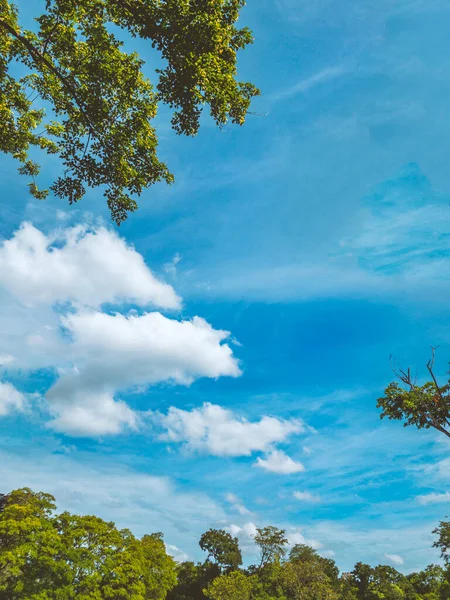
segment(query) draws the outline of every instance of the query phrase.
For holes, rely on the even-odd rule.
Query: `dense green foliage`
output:
[[[380,565],[374,567],[358,562],[351,573],[340,574],[334,560],[320,556],[313,548],[302,544],[294,545],[289,552],[285,531],[274,527],[259,528],[255,537],[261,555],[255,564],[243,569],[239,541],[224,530],[211,529],[201,536],[200,546],[209,554],[203,563],[184,562],[177,565],[167,554],[161,534],[146,535],[138,540],[129,530],[118,530],[114,525],[94,516],[80,516],[67,513],[56,514],[54,498],[47,494],[21,489],[0,497],[0,600],[165,600],[312,600],[450,600],[449,550],[450,546],[450,523],[441,522],[434,533],[438,536],[435,544],[441,551],[446,566],[431,565],[421,572],[404,575],[392,567]]]
[[[37,17],[34,30],[23,29],[18,8],[8,0],[0,0],[0,150],[21,161],[20,173],[30,177],[29,191],[37,198],[45,198],[49,190],[40,190],[35,181],[40,166],[29,156],[33,147],[58,155],[64,170],[50,188],[56,196],[68,199],[70,203],[80,200],[88,187],[102,187],[113,218],[119,224],[137,207],[136,199],[150,184],[163,180],[171,183],[173,176],[157,156],[157,136],[151,122],[161,101],[173,109],[172,126],[178,134],[196,135],[203,107],[208,104],[213,120],[222,127],[228,120],[240,125],[244,122],[251,100],[259,91],[251,84],[237,80],[236,53],[252,41],[251,31],[235,26],[245,0],[47,0],[45,12]],[[156,72],[157,81],[155,86],[143,75],[143,58],[135,52],[128,53],[123,50],[123,40],[131,36],[145,40],[160,53],[164,64]],[[46,118],[45,108],[49,108],[53,119]],[[40,98],[38,107],[33,103]]]
[[[54,498],[48,494],[34,493],[27,489],[20,489],[10,493],[0,512],[0,600],[101,600],[105,599],[124,600],[163,600],[176,581],[175,562],[166,553],[164,543],[159,534],[146,536],[139,540],[128,530],[118,530],[113,523],[108,523],[97,517],[72,515],[66,512],[56,516]]]

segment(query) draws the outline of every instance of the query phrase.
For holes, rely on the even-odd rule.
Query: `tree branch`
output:
[[[39,52],[27,38],[19,33],[10,25],[2,19],[0,19],[0,27],[2,27],[18,40],[27,49],[29,54],[35,63],[38,62],[45,65],[58,79],[70,94],[81,112],[91,133],[95,135],[95,129],[89,118],[83,101],[78,97],[78,93],[74,87],[46,57],[39,53]]]
[[[442,394],[435,375],[433,370],[435,358],[435,352],[436,348],[432,346],[431,351],[432,349],[432,356],[430,360],[429,360],[427,364],[427,368],[432,378],[440,398],[442,399]]]

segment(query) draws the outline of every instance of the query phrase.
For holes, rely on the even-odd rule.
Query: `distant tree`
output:
[[[221,571],[218,565],[208,561],[196,564],[190,561],[180,563],[177,568],[177,583],[175,587],[167,593],[167,600],[205,600],[206,598],[204,591],[216,578],[220,576]]]
[[[208,553],[208,559],[212,558],[220,568],[227,571],[232,570],[236,570],[242,563],[242,557],[239,545],[238,539],[224,530],[211,529],[202,534],[199,542],[200,548]]]
[[[283,585],[287,597],[293,600],[338,600],[339,596],[338,581],[338,570],[333,561],[329,561],[319,556],[317,552],[312,548],[306,545],[299,544],[293,547],[289,555],[289,559],[283,566]]]
[[[450,597],[450,587],[447,578],[447,573],[440,565],[429,565],[423,570],[419,572],[411,574],[407,576],[408,581],[411,585],[419,598],[424,598],[427,600],[448,600]]]
[[[9,493],[0,515],[0,600],[19,600],[23,598],[31,598],[52,588],[64,586],[68,579],[68,567],[59,557],[63,549],[62,540],[52,518],[55,507],[54,498],[49,494],[35,493],[25,488]]]
[[[49,188],[54,194],[73,203],[85,196],[86,187],[102,189],[114,221],[119,224],[137,207],[136,199],[148,187],[158,181],[172,182],[173,176],[157,156],[157,135],[153,123],[159,103],[164,103],[174,110],[171,127],[179,134],[196,135],[203,108],[209,106],[211,116],[220,128],[229,121],[239,124],[244,122],[252,97],[260,93],[251,83],[237,81],[237,52],[252,42],[251,31],[235,26],[245,0],[46,0],[43,14],[36,15],[36,26],[31,30],[25,29],[16,5],[9,0],[0,0],[0,151],[10,155],[22,163],[19,172],[29,177],[30,193],[40,199],[47,197],[48,190],[39,189],[36,182],[40,167],[29,155],[36,148],[59,157],[64,171]],[[140,38],[158,51],[162,59],[161,67],[156,70],[156,86],[152,85],[143,72],[144,60],[139,54],[122,50],[126,38]],[[22,0],[23,12],[30,10],[28,0]],[[45,117],[47,106],[53,119]]]
[[[285,530],[270,526],[262,528],[257,528],[257,532],[254,537],[255,543],[259,546],[260,552],[260,557],[259,568],[261,569],[271,562],[278,561],[284,558],[286,554],[288,541]]]
[[[421,386],[417,385],[411,373],[411,369],[393,369],[403,387],[397,382],[393,382],[386,388],[384,396],[378,399],[377,407],[382,409],[381,418],[386,417],[390,419],[404,421],[404,427],[414,425],[419,429],[426,428],[433,428],[450,438],[450,381],[443,385],[439,385],[434,370],[434,363],[435,349],[432,349],[432,357],[426,366],[432,380]]]
[[[291,563],[314,562],[318,564],[333,585],[337,585],[339,580],[339,570],[334,560],[320,556],[315,549],[305,544],[295,544],[292,548],[289,554],[289,560]]]
[[[3,509],[6,504],[8,497],[8,495],[6,494],[1,494],[0,492],[0,511],[3,510]]]
[[[372,581],[372,576],[373,570],[371,566],[361,562],[357,562],[352,572],[352,576],[354,584],[357,590],[357,593],[359,600],[365,600],[369,598],[370,585]]]
[[[361,563],[357,563],[352,573],[357,593],[358,600],[419,600],[416,595],[414,590],[405,576],[391,566],[379,565],[374,567]]]
[[[118,530],[114,525],[94,516],[72,515],[66,512],[56,516],[54,498],[47,494],[35,493],[26,488],[12,491],[4,508],[0,515],[0,600],[79,600],[83,599],[146,600],[163,600],[168,590],[176,584],[175,563],[166,553],[164,544],[160,536],[145,536],[138,541],[129,530]]]
[[[208,588],[204,590],[205,595],[211,600],[250,600],[253,598],[253,594],[255,583],[255,576],[249,576],[239,571],[235,571],[230,573],[222,575],[215,579]]]

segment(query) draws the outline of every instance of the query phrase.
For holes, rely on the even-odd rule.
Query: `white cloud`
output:
[[[249,545],[254,546],[254,538],[257,533],[257,526],[252,522],[247,522],[242,527],[234,524],[229,525],[226,529],[227,529],[233,537],[238,537],[243,546],[247,546]]]
[[[141,255],[113,232],[102,227],[90,231],[84,226],[62,229],[47,236],[29,223],[23,223],[10,239],[3,242],[0,247],[0,284],[26,305],[49,304],[68,301],[94,307],[106,302],[130,301],[142,306],[154,305],[163,308],[174,309],[180,307],[180,300],[171,286],[159,281],[146,265]]]
[[[201,317],[195,317],[191,320],[180,321],[168,318],[158,312],[145,313],[141,315],[131,314],[127,316],[120,314],[111,315],[94,311],[68,315],[61,321],[72,337],[79,363],[83,357],[89,357],[89,364],[84,367],[84,373],[95,381],[126,383],[154,383],[168,380],[187,385],[199,377],[239,376],[241,372],[229,346],[223,343],[229,336],[229,332],[215,329]]]
[[[286,536],[288,540],[289,546],[294,546],[298,544],[302,545],[306,545],[311,547],[317,550],[322,548],[323,544],[319,541],[314,539],[309,539],[305,538],[303,534],[297,529],[291,529],[286,532]]]
[[[284,451],[274,450],[265,458],[258,457],[255,466],[259,467],[274,473],[286,475],[297,473],[305,470],[303,464],[295,461],[284,453]]]
[[[415,498],[421,505],[444,503],[450,502],[450,492],[443,493],[431,493],[424,495],[420,495]]]
[[[46,395],[53,421],[49,424],[54,430],[77,436],[102,436],[136,428],[139,424],[140,416],[120,399],[120,393],[134,386],[146,386],[166,381],[187,386],[200,377],[240,376],[241,370],[226,339],[231,341],[229,332],[215,329],[201,317],[184,320],[171,319],[158,312],[108,314],[98,309],[104,303],[154,305],[169,309],[178,308],[181,302],[172,287],[158,280],[146,265],[141,255],[113,232],[101,227],[90,229],[86,226],[64,228],[47,235],[29,223],[25,223],[9,239],[0,244],[0,285],[1,301],[6,303],[8,318],[0,316],[0,329],[5,333],[0,364],[10,364],[13,356],[18,357],[13,366],[18,369],[54,368],[60,377]]]
[[[251,257],[244,261],[241,255],[218,266],[208,264],[203,271],[197,270],[198,276],[209,281],[207,292],[212,295],[269,301],[305,301],[316,298],[359,297],[384,297],[408,299],[414,302],[439,303],[446,297],[450,286],[450,252],[447,238],[450,225],[450,214],[447,196],[433,190],[431,183],[416,164],[407,164],[399,173],[375,186],[364,200],[364,205],[355,216],[349,235],[331,238],[326,246],[327,252],[322,254],[325,247],[319,247],[310,261],[292,261],[291,256],[269,263]]]
[[[390,554],[386,553],[385,552],[384,557],[392,563],[397,566],[401,566],[404,565],[404,561],[402,557],[396,554]]]
[[[55,417],[48,426],[55,431],[62,432],[67,435],[83,437],[92,437],[116,434],[128,429],[136,429],[139,421],[138,414],[131,409],[125,402],[116,400],[107,392],[98,392],[92,393],[84,389],[78,390],[69,384],[66,396],[56,396],[53,389],[48,395],[50,403],[50,408]],[[62,380],[57,388],[60,392],[66,381]]]
[[[271,99],[276,102],[277,101],[289,99],[306,92],[319,85],[335,79],[346,73],[346,71],[341,65],[336,67],[327,67],[320,71],[298,82],[293,86],[280,91],[273,95]]]
[[[102,435],[119,433],[125,428],[136,428],[139,417],[124,403],[115,398],[116,392],[137,385],[149,385],[164,381],[170,381],[187,386],[199,377],[240,376],[240,369],[229,345],[221,343],[229,336],[228,332],[213,329],[205,320],[195,316],[191,321],[179,321],[168,318],[157,312],[125,316],[121,314],[110,315],[95,311],[67,315],[61,321],[71,337],[70,349],[76,368],[60,370],[60,377],[46,395],[52,414],[57,418],[50,424],[53,429],[72,435]]]
[[[36,491],[45,491],[55,496],[58,510],[66,510],[78,514],[95,514],[108,521],[112,520],[121,528],[127,527],[137,536],[160,531],[164,533],[166,542],[179,548],[189,544],[195,551],[200,534],[210,525],[225,521],[227,514],[204,492],[185,492],[168,477],[156,475],[141,469],[135,471],[127,465],[122,463],[117,455],[100,457],[90,453],[54,454],[40,450],[33,455],[34,460],[30,461],[29,452],[25,450],[20,454],[0,450],[0,461],[2,465],[1,492],[27,486]]]
[[[173,257],[171,261],[165,264],[164,265],[164,270],[171,275],[176,275],[177,271],[177,267],[179,263],[182,259],[181,255],[177,252]]]
[[[0,354],[0,366],[11,364],[15,359],[12,355],[6,354]]]
[[[0,418],[14,412],[19,412],[24,410],[25,402],[25,398],[14,386],[9,383],[5,382],[0,382]]]
[[[320,502],[320,497],[311,493],[307,491],[302,492],[300,491],[296,491],[292,494],[296,499],[301,501],[308,502],[316,503]]]
[[[243,516],[247,515],[247,516],[252,514],[252,512],[246,508],[239,498],[235,495],[229,492],[226,496],[226,500],[231,504],[232,508],[238,512]]]
[[[166,545],[166,550],[169,555],[173,557],[176,562],[181,563],[186,561],[189,560],[189,555],[183,551],[178,548],[177,546],[165,543],[165,547]]]
[[[167,431],[163,438],[173,442],[184,443],[189,449],[203,451],[218,456],[248,456],[255,452],[267,451],[272,445],[283,441],[291,434],[299,433],[304,430],[303,424],[298,420],[292,421],[281,420],[273,417],[263,416],[259,421],[251,422],[243,418],[237,417],[231,411],[206,402],[202,407],[193,409],[189,411],[171,407],[166,415],[158,415],[159,422]]]

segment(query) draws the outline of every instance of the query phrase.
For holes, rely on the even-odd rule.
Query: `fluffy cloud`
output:
[[[63,377],[47,395],[50,405],[50,409],[55,418],[49,423],[49,427],[55,431],[64,433],[68,435],[82,437],[93,437],[120,433],[124,430],[137,428],[139,420],[138,414],[131,409],[125,402],[115,399],[107,392],[102,391],[92,392],[83,389],[77,390],[69,384]],[[68,392],[66,396],[62,395],[62,390],[66,387]]]
[[[173,558],[176,562],[181,563],[186,561],[189,560],[189,555],[183,551],[178,548],[177,546],[165,543],[165,547],[166,545],[166,550],[169,555],[173,557]]]
[[[255,452],[265,452],[274,444],[284,441],[289,435],[303,431],[304,427],[300,421],[287,421],[265,416],[258,421],[251,422],[243,418],[236,417],[231,411],[206,402],[202,407],[188,411],[171,407],[166,415],[158,415],[159,423],[168,431],[164,435],[164,439],[174,442],[184,443],[189,449],[203,451],[218,456],[248,456]]]
[[[25,398],[14,386],[9,383],[5,382],[0,382],[0,417],[5,416],[13,412],[22,411],[25,405]]]
[[[293,494],[294,498],[301,501],[315,503],[320,502],[320,497],[311,493],[307,491],[302,492],[300,491],[295,491]]]
[[[404,565],[404,561],[402,557],[396,554],[390,554],[384,553],[384,557],[392,563],[397,566],[401,566]]]
[[[26,305],[45,304],[70,301],[96,307],[106,302],[130,301],[142,306],[152,305],[170,309],[179,308],[180,300],[171,286],[159,281],[147,267],[141,255],[113,232],[102,227],[89,231],[84,225],[66,229],[47,235],[29,223],[23,223],[13,236],[0,246],[0,284]]]
[[[320,541],[313,539],[309,539],[305,538],[303,534],[297,529],[292,529],[287,531],[286,536],[288,540],[289,546],[294,546],[298,544],[303,545],[307,545],[317,550],[322,549],[323,545]]]
[[[111,315],[95,311],[67,315],[62,321],[72,340],[72,350],[78,368],[62,371],[60,377],[47,394],[50,408],[56,419],[50,424],[53,429],[72,435],[98,435],[115,434],[127,428],[136,428],[138,417],[125,403],[115,399],[115,391],[135,385],[145,385],[168,381],[188,385],[199,377],[240,376],[240,370],[229,346],[221,343],[229,336],[228,332],[213,329],[207,322],[197,316],[189,322],[170,319],[157,312],[126,316],[119,314]]]
[[[242,527],[235,524],[231,524],[226,528],[233,537],[238,537],[241,547],[246,550],[251,552],[255,552],[256,548],[254,538],[257,533],[257,526],[252,522],[247,522]]]
[[[420,495],[415,498],[421,505],[444,503],[450,502],[450,492],[443,493],[431,493],[424,495]]]
[[[61,321],[67,329],[75,345],[79,363],[87,356],[89,362],[82,367],[81,376],[96,382],[103,380],[120,384],[143,383],[154,383],[168,380],[187,385],[199,377],[239,376],[241,372],[229,346],[221,343],[230,336],[226,331],[216,330],[202,318],[196,316],[191,320],[181,321],[170,319],[158,312],[147,313],[140,315],[107,314],[95,311],[69,315]]]
[[[284,453],[283,451],[278,450],[274,450],[265,458],[258,457],[255,466],[262,468],[273,473],[287,475],[304,471],[304,467],[302,463],[295,461]]]
[[[120,393],[134,386],[146,386],[166,381],[187,386],[200,377],[240,376],[241,372],[227,340],[230,334],[214,328],[201,317],[180,321],[157,312],[108,314],[99,308],[106,303],[114,303],[119,306],[132,303],[145,307],[151,305],[169,309],[179,308],[181,302],[172,287],[157,279],[146,265],[141,255],[113,232],[102,227],[94,229],[83,226],[62,229],[47,235],[27,222],[0,246],[0,286],[2,297],[8,304],[8,320],[0,318],[1,329],[7,332],[0,363],[10,367],[12,355],[20,357],[11,366],[24,369],[51,367],[58,372],[59,378],[46,395],[52,420],[49,426],[55,430],[77,436],[102,436],[136,428],[140,421],[139,415],[120,399]],[[9,398],[1,400],[2,413],[20,406],[20,398],[4,388]]]

